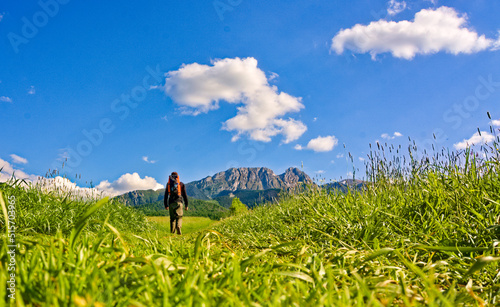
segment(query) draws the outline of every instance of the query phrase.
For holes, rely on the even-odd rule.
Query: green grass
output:
[[[206,217],[200,217],[184,216],[182,219],[182,234],[188,234],[193,233],[210,228],[212,226],[217,223],[217,222]],[[146,218],[151,221],[160,225],[161,228],[165,231],[169,231],[170,225],[170,218],[167,216],[151,216]]]
[[[484,148],[488,158],[484,159],[469,151],[456,154],[435,153],[417,158],[416,150],[411,145],[408,154],[402,154],[400,148],[383,146],[371,155],[366,174],[372,179],[363,192],[351,191],[345,194],[325,191],[314,187],[282,198],[279,204],[263,206],[215,224],[205,219],[186,218],[183,236],[171,236],[168,231],[168,218],[147,217],[116,202],[74,200],[46,193],[35,188],[24,189],[14,183],[0,186],[3,207],[11,195],[16,195],[17,224],[17,304],[31,306],[276,306],[500,306],[499,242],[500,238],[500,166],[497,147]],[[7,267],[7,238],[4,233],[0,250],[0,295],[6,297]],[[7,229],[2,221],[2,234]]]

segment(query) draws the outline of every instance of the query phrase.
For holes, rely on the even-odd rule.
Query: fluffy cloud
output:
[[[327,136],[323,137],[319,136],[317,138],[313,139],[310,140],[306,147],[304,147],[298,144],[294,147],[297,150],[301,150],[305,149],[312,150],[316,152],[327,152],[333,150],[333,149],[338,143],[338,139],[334,136]]]
[[[11,154],[10,156],[13,162],[13,163],[20,164],[27,164],[28,162],[28,160],[15,154]]]
[[[114,196],[122,194],[130,191],[137,190],[144,190],[151,189],[155,190],[163,188],[163,185],[159,184],[154,178],[146,176],[142,179],[138,173],[126,173],[119,178],[115,181],[110,183],[108,180],[102,181],[95,187],[99,190],[107,194]]]
[[[500,120],[492,120],[492,125],[495,126],[500,126]]]
[[[12,99],[10,97],[4,96],[0,96],[0,102],[5,102],[12,103]]]
[[[394,134],[392,136],[386,133],[385,133],[380,136],[384,139],[391,140],[397,138],[395,137],[400,137],[403,135],[399,132],[394,132]]]
[[[475,31],[467,27],[467,14],[460,15],[455,9],[444,6],[436,9],[423,9],[415,15],[414,21],[405,20],[398,22],[382,20],[372,22],[368,25],[357,24],[353,28],[340,30],[332,40],[331,49],[340,55],[346,49],[359,53],[370,53],[374,60],[377,54],[389,52],[395,57],[409,60],[418,54],[432,54],[443,51],[456,55],[462,53],[469,54],[488,49],[494,49],[496,45],[495,41],[487,38],[483,35],[479,36]]]
[[[0,182],[5,182],[12,178],[13,176],[17,179],[22,179],[30,181],[36,181],[38,178],[38,176],[28,174],[21,170],[17,169],[16,169],[8,162],[2,159],[0,159]]]
[[[275,74],[268,79],[263,71],[257,67],[257,60],[253,58],[222,59],[213,61],[211,65],[203,65],[196,63],[184,65],[178,70],[168,72],[163,90],[177,104],[181,106],[184,114],[198,115],[219,108],[219,102],[224,101],[234,104],[239,104],[238,111],[235,117],[229,119],[223,123],[223,130],[235,132],[232,141],[238,140],[241,135],[248,135],[250,139],[259,141],[268,142],[275,136],[281,134],[284,138],[283,142],[288,143],[297,139],[308,129],[302,122],[290,118],[284,119],[285,115],[292,112],[299,112],[304,106],[301,102],[301,98],[292,96],[286,93],[278,91],[277,87],[269,84],[269,80],[275,79]]]
[[[47,178],[31,174],[28,174],[21,170],[15,168],[7,161],[0,159],[0,182],[4,182],[8,181],[12,178],[25,180],[28,183],[34,184],[43,190],[50,191],[64,195],[71,193],[70,195],[87,198],[98,198],[103,196],[103,192],[93,188],[83,188],[78,186],[66,178],[59,176],[52,178]]]
[[[405,1],[401,1],[391,0],[388,2],[388,6],[387,13],[392,16],[396,15],[404,11],[407,7],[407,5]]]
[[[9,180],[13,177],[17,179],[23,179],[28,182],[35,184],[45,191],[52,191],[66,195],[69,193],[74,196],[89,198],[99,198],[105,196],[116,196],[134,190],[160,189],[164,187],[153,178],[146,176],[142,179],[138,173],[128,173],[123,175],[114,182],[102,181],[94,188],[84,188],[80,187],[75,183],[66,178],[59,176],[52,178],[47,178],[40,176],[25,173],[23,170],[16,169],[7,161],[0,159],[0,182],[5,182]]]
[[[72,182],[68,179],[60,176],[57,176],[53,178],[49,178],[39,177],[34,183],[38,185],[42,190],[55,192],[65,196],[69,194],[73,196],[81,197],[87,199],[98,199],[107,196],[106,193],[95,188],[85,188],[79,187],[76,183]]]
[[[148,163],[153,164],[157,162],[156,160],[148,160],[150,159],[146,156],[144,156],[143,155],[142,160]]]
[[[29,96],[30,95],[34,95],[36,93],[35,89],[36,88],[32,85],[28,91]]]
[[[469,139],[465,139],[461,142],[459,142],[453,145],[455,149],[459,150],[464,149],[471,146],[477,145],[481,145],[493,142],[495,140],[495,136],[485,131],[481,131],[481,135],[477,132],[470,138]]]

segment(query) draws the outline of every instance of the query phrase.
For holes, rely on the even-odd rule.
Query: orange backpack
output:
[[[175,188],[177,189],[177,193],[180,198],[181,194],[181,189],[179,176],[177,176],[176,181],[173,186],[171,186],[171,182],[170,178],[169,178],[167,186],[168,195],[171,196],[171,193],[175,192]]]

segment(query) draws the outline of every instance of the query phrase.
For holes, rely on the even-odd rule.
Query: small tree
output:
[[[240,201],[239,198],[235,197],[234,197],[232,201],[232,203],[229,209],[230,209],[231,215],[238,215],[247,211],[249,211],[248,210],[247,206]]]

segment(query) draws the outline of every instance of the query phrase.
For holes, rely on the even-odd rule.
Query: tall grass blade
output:
[[[499,261],[500,261],[500,257],[484,256],[486,257],[481,257],[476,260],[476,261],[469,269],[465,274],[465,277],[469,276],[478,271],[482,269],[489,264]]]
[[[88,218],[107,202],[109,201],[108,197],[105,197],[97,202],[87,210],[76,224],[73,229],[70,235],[69,240],[69,244],[71,251],[74,247],[75,243],[85,226]]]
[[[6,239],[8,238],[9,226],[9,222],[8,213],[6,205],[2,191],[0,191],[0,204],[4,218],[5,223]]]

